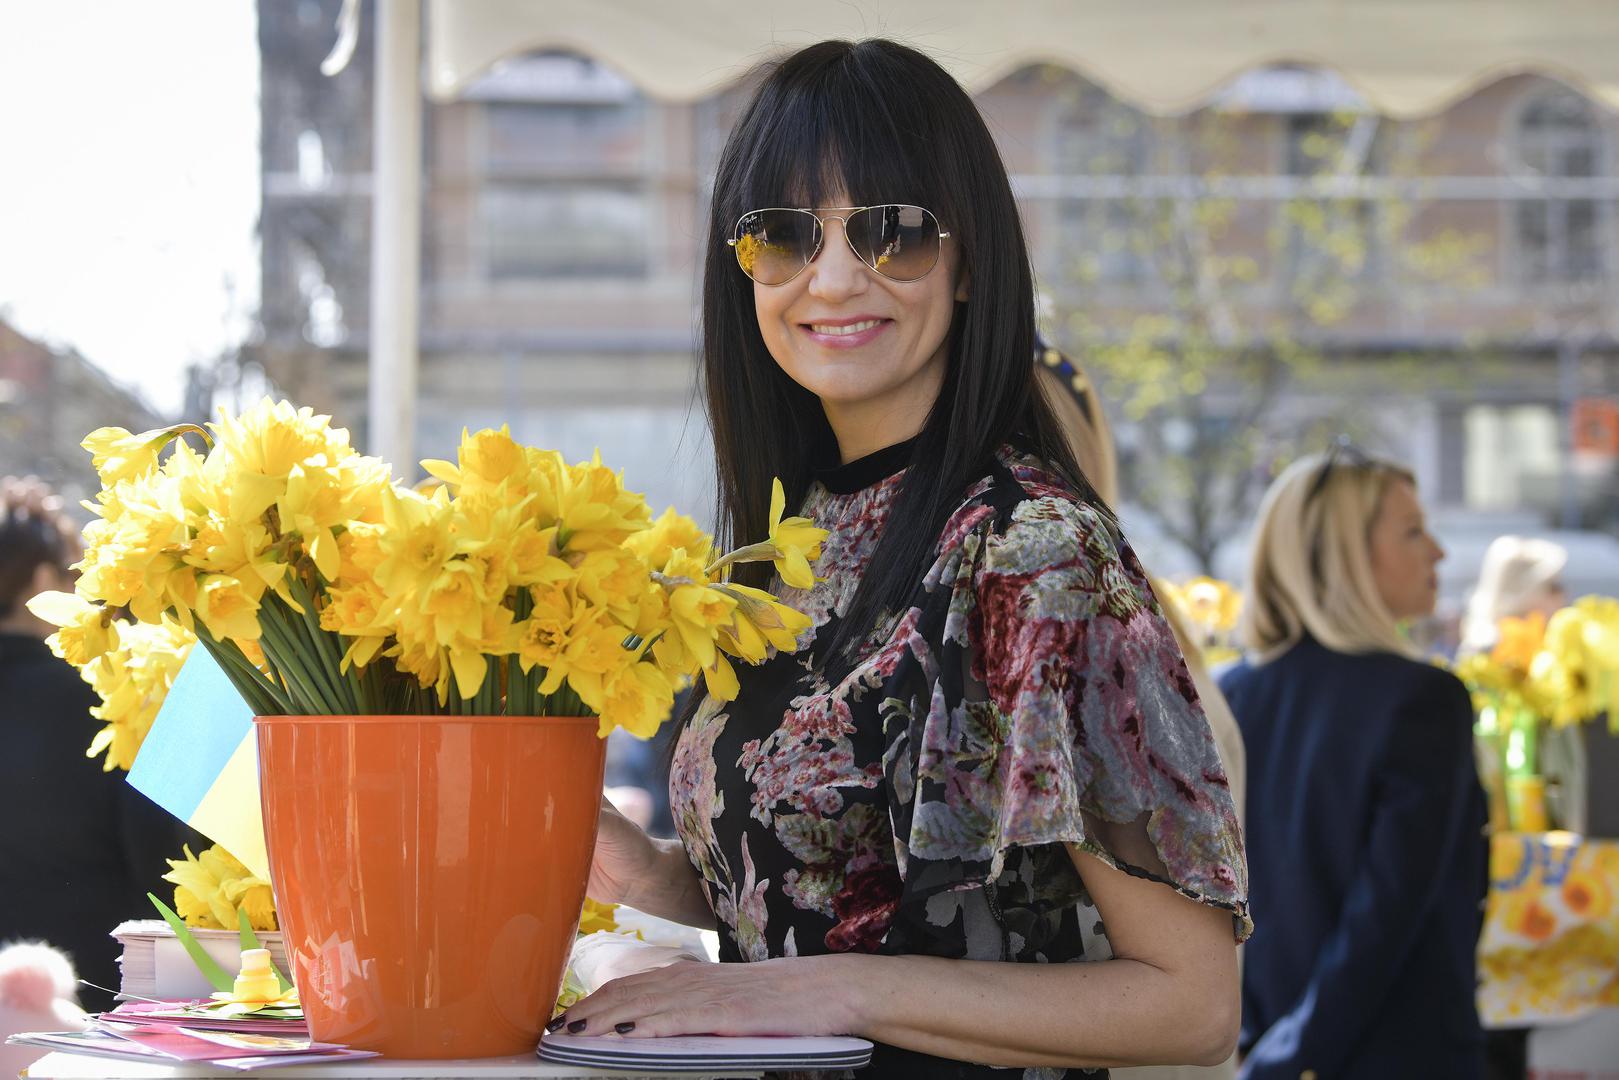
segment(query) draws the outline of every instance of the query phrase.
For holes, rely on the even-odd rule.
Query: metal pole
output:
[[[373,191],[370,284],[369,427],[368,450],[393,464],[396,475],[410,482],[417,474],[414,444],[418,370],[418,311],[420,271],[421,189],[421,0],[388,0],[375,5],[377,24],[375,69]]]

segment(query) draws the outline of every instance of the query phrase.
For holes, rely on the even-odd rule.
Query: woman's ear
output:
[[[965,303],[970,299],[970,274],[963,265],[958,271],[954,297],[954,302]]]

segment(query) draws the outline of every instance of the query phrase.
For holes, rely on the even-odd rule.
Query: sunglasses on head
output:
[[[1305,497],[1306,504],[1318,497],[1325,487],[1332,471],[1340,462],[1351,468],[1365,467],[1373,462],[1371,456],[1352,442],[1346,435],[1340,435],[1334,441],[1326,453],[1319,471]]]
[[[769,208],[750,211],[739,218],[727,243],[734,249],[739,267],[755,282],[767,286],[785,285],[805,269],[820,252],[824,238],[824,222],[830,218],[842,222],[845,239],[856,256],[873,271],[895,282],[911,282],[926,276],[936,265],[944,237],[951,235],[940,228],[937,218],[925,208],[907,204],[884,204],[875,206],[826,208],[838,213],[817,213],[809,209]]]

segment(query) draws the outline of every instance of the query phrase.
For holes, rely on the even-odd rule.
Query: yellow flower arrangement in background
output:
[[[807,589],[825,532],[804,518],[784,517],[785,492],[774,483],[768,538],[715,559],[711,537],[672,508],[654,520],[645,501],[597,457],[570,465],[556,452],[517,444],[507,428],[464,433],[456,460],[422,462],[438,485],[422,491],[395,484],[385,463],[359,454],[325,416],[268,399],[238,416],[139,435],[108,427],[85,439],[102,481],[75,593],[36,597],[31,610],[59,627],[51,646],[105,692],[110,762],[127,768],[155,706],[195,635],[259,714],[446,713],[598,716],[602,735],[617,727],[648,738],[669,713],[674,693],[701,673],[711,694],[729,699],[738,691],[731,658],[759,664],[771,650],[793,651],[810,620],[768,593],[729,582],[729,567],[742,562],[772,561],[787,584]]]
[[[1197,576],[1180,585],[1156,578],[1153,584],[1163,603],[1174,605],[1182,616],[1181,625],[1190,633],[1206,664],[1216,666],[1237,659],[1240,653],[1234,642],[1235,631],[1241,610],[1242,596],[1239,590],[1227,582],[1205,576]]]
[[[1457,664],[1456,672],[1473,693],[1477,707],[1501,713],[1529,715],[1561,728],[1607,714],[1610,727],[1619,732],[1619,600],[1595,596],[1581,599],[1555,613],[1549,620],[1537,613],[1523,618],[1505,617],[1498,622],[1498,642],[1489,653],[1469,656]]]

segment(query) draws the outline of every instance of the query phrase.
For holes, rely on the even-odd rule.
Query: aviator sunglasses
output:
[[[942,239],[949,235],[930,211],[910,204],[888,204],[862,207],[833,207],[824,215],[806,209],[768,208],[751,211],[740,216],[727,243],[734,249],[739,267],[756,283],[768,286],[784,285],[800,274],[819,253],[824,239],[824,220],[835,219],[842,222],[846,241],[859,259],[878,274],[897,282],[912,282],[926,276],[937,263]]]

